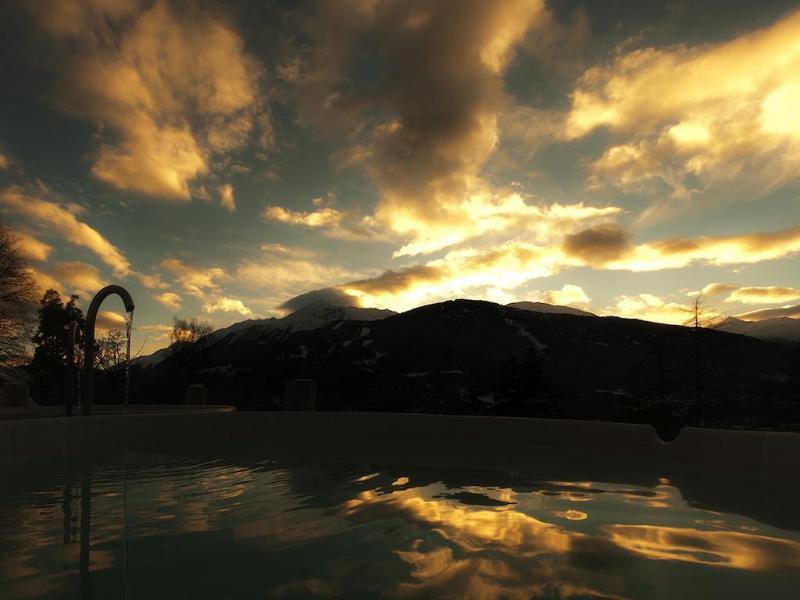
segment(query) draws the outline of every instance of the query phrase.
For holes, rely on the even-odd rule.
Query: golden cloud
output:
[[[217,292],[219,289],[219,282],[228,278],[223,269],[216,267],[202,268],[198,268],[188,265],[179,259],[171,258],[161,261],[160,266],[175,275],[178,282],[188,294],[204,299],[209,292]]]
[[[800,289],[790,287],[770,286],[750,286],[738,288],[734,290],[727,299],[728,302],[741,302],[747,304],[772,304],[792,302],[800,300]]]
[[[15,239],[17,249],[24,258],[39,262],[46,261],[53,250],[53,247],[41,241],[29,233],[22,231],[14,231],[13,235]]]
[[[161,0],[151,3],[94,0],[80,3],[50,2],[29,3],[29,10],[66,56],[59,63],[59,81],[53,97],[57,107],[71,114],[91,120],[114,135],[102,138],[91,174],[117,188],[137,191],[156,197],[180,200],[190,199],[189,181],[211,170],[214,154],[242,147],[259,128],[263,143],[272,143],[268,111],[260,95],[261,66],[245,52],[243,39],[223,18],[208,10],[184,10],[179,13],[171,1]]]
[[[471,297],[506,302],[513,300],[512,292],[531,280],[551,276],[567,268],[585,266],[597,269],[624,270],[637,272],[681,268],[694,264],[703,264],[720,266],[751,263],[787,257],[800,252],[800,227],[773,232],[714,237],[674,238],[634,244],[626,233],[615,226],[604,225],[565,235],[559,243],[541,245],[517,241],[481,248],[452,250],[440,259],[385,272],[375,276],[345,283],[336,287],[358,298],[362,305],[386,307],[399,310],[456,297]],[[613,313],[666,322],[681,322],[686,319],[681,313],[688,306],[663,301],[653,296],[644,295],[636,297],[623,297]],[[547,301],[558,303],[583,302],[583,296],[575,289],[554,290]]]
[[[715,282],[706,285],[698,292],[694,292],[689,295],[701,295],[707,297],[713,297],[731,293],[740,286]]]
[[[338,226],[341,222],[343,218],[343,214],[338,210],[331,208],[323,208],[308,212],[294,211],[277,206],[267,206],[263,211],[264,218],[294,225],[301,225],[312,228],[328,227],[332,228]]]
[[[99,311],[97,315],[96,323],[97,333],[103,333],[112,330],[125,329],[126,321],[124,316],[112,311]]]
[[[451,251],[441,259],[434,260],[422,265],[415,265],[396,270],[390,270],[371,278],[353,281],[337,287],[343,291],[359,298],[361,305],[393,308],[397,310],[405,310],[424,304],[459,297],[476,297],[505,303],[514,299],[508,293],[534,278],[548,277],[560,269],[561,253],[557,250],[521,242],[509,242],[500,246],[482,251],[474,249]]]
[[[173,326],[160,324],[152,324],[139,326],[136,329],[147,332],[158,339],[164,340],[168,339],[173,330]]]
[[[615,305],[603,311],[605,314],[669,324],[683,325],[687,323],[692,315],[692,305],[668,302],[652,294],[642,293],[644,294],[617,296]]]
[[[98,269],[92,265],[78,261],[57,262],[46,272],[32,267],[27,270],[32,276],[35,288],[34,293],[41,298],[48,289],[57,290],[65,300],[72,295],[76,295],[83,299],[91,298],[96,292],[106,284]]]
[[[330,192],[326,198],[318,197],[313,199],[314,209],[310,211],[294,211],[280,206],[268,205],[262,210],[262,217],[267,220],[319,230],[328,237],[353,241],[378,239],[381,235],[377,228],[374,217],[360,214],[354,211],[343,211],[335,207],[336,197]]]
[[[419,219],[412,213],[404,213],[399,209],[393,213],[393,229],[413,235],[413,239],[395,252],[395,257],[428,253],[472,239],[493,234],[503,233],[514,236],[524,236],[538,243],[545,243],[559,236],[595,222],[619,215],[622,211],[618,206],[596,207],[578,203],[565,205],[554,203],[549,205],[528,203],[519,193],[491,193],[487,189],[463,200],[442,204],[439,208],[440,220]]]
[[[18,187],[12,186],[0,192],[0,204],[4,205],[10,210],[28,217],[38,225],[50,228],[65,239],[73,244],[87,248],[98,256],[102,261],[113,269],[115,274],[123,277],[131,272],[131,265],[118,248],[112,244],[97,231],[85,223],[78,220],[73,211],[63,205],[41,199],[28,194]]]
[[[711,237],[685,238],[674,238],[646,243],[635,246],[618,258],[606,262],[602,265],[605,269],[639,271],[652,271],[664,269],[681,268],[697,263],[720,266],[739,264],[750,264],[792,256],[800,252],[800,228],[796,227],[773,232]]]
[[[230,184],[224,184],[218,188],[221,206],[230,212],[235,212],[236,208],[234,193],[234,187]]]
[[[42,297],[47,290],[60,290],[62,284],[49,274],[34,268],[28,267],[28,271],[32,277],[35,288],[33,293],[38,297]]]
[[[55,263],[50,271],[53,277],[60,282],[63,287],[62,292],[68,295],[76,294],[84,299],[93,297],[95,293],[107,284],[100,274],[99,270],[92,265],[76,261]]]
[[[134,272],[133,274],[145,288],[150,290],[157,289],[165,289],[167,286],[161,279],[159,275],[155,274],[147,274],[139,272]]]
[[[11,162],[9,158],[4,154],[0,152],[0,170],[6,170],[10,168],[11,164]]]
[[[257,259],[244,261],[236,269],[236,280],[243,286],[254,289],[281,284],[285,286],[300,288],[298,292],[330,282],[339,278],[351,276],[351,272],[343,268],[321,264],[316,256],[303,249],[288,248],[283,246],[267,246]]]
[[[157,302],[173,312],[177,312],[182,307],[182,299],[179,294],[172,292],[164,292],[153,297]]]
[[[584,305],[589,303],[590,299],[581,286],[570,284],[564,284],[560,290],[553,290],[542,292],[541,297],[544,302],[557,305]]]
[[[768,27],[720,43],[662,49],[646,48],[620,54],[611,64],[591,68],[581,77],[572,96],[572,107],[566,122],[565,138],[577,139],[600,127],[608,128],[620,140],[592,165],[599,178],[626,188],[657,179],[669,184],[677,197],[685,197],[712,184],[734,180],[761,194],[797,177],[800,160],[800,119],[793,107],[800,104],[800,49],[794,41],[800,36],[800,11],[792,12]]]
[[[204,304],[203,308],[205,312],[210,313],[214,312],[237,313],[246,316],[250,316],[254,313],[240,300],[223,296]]]

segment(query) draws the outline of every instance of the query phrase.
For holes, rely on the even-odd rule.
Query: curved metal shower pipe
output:
[[[109,285],[100,290],[93,299],[86,314],[86,321],[84,355],[84,376],[82,386],[82,406],[83,414],[87,415],[91,413],[93,401],[94,351],[96,316],[102,303],[109,295],[115,294],[119,295],[124,304],[126,312],[132,313],[135,307],[132,297],[129,292],[119,285]]]

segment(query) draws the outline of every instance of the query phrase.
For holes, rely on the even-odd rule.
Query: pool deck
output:
[[[56,458],[72,454],[203,445],[224,446],[228,445],[291,444],[319,453],[322,459],[348,452],[379,460],[400,456],[432,463],[468,465],[477,468],[513,468],[546,450],[560,449],[562,453],[595,454],[735,469],[738,473],[773,473],[795,478],[800,475],[800,434],[792,433],[684,428],[676,439],[665,444],[649,425],[549,419],[379,413],[274,412],[223,412],[221,407],[193,408],[146,414],[101,415],[10,420],[0,421],[0,463],[35,458]]]
[[[194,405],[190,404],[176,405],[132,404],[128,407],[128,415],[157,414],[161,415],[170,414],[203,413],[217,413],[232,412],[236,410],[234,407],[225,405]],[[56,418],[64,416],[65,408],[60,406],[7,407],[3,405],[0,409],[0,421],[7,420],[46,418]],[[92,411],[93,415],[121,416],[123,409],[122,405],[112,404],[93,405]],[[81,417],[81,407],[77,405],[74,408],[74,417]]]

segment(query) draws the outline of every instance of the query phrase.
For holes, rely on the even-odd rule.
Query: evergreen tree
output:
[[[41,403],[59,403],[63,389],[63,382],[69,339],[69,323],[74,320],[77,324],[76,343],[80,348],[85,324],[83,313],[76,303],[78,299],[74,294],[65,305],[58,291],[49,289],[40,301],[38,329],[31,340],[34,346],[34,354],[29,369],[32,395]]]

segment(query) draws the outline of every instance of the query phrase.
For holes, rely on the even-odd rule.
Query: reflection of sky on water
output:
[[[744,517],[690,505],[666,478],[651,487],[579,481],[526,481],[517,485],[513,478],[497,476],[502,486],[487,486],[485,473],[472,486],[468,472],[417,475],[414,469],[291,466],[269,461],[226,462],[152,459],[124,470],[95,468],[91,475],[57,473],[52,483],[19,485],[0,496],[0,598],[76,597],[91,582],[95,598],[118,594],[122,586],[144,598],[153,587],[166,596],[219,597],[232,592],[280,597],[363,595],[458,597],[638,598],[674,594],[699,598],[698,589],[733,589],[743,597],[762,589],[765,597],[777,597],[800,579],[800,536]],[[82,491],[91,489],[91,537],[84,536]],[[84,538],[88,565],[81,578],[78,567]]]
[[[397,550],[397,555],[411,567],[415,582],[399,584],[401,590],[412,595],[422,593],[434,595],[450,591],[457,596],[529,598],[547,596],[625,597],[626,570],[637,567],[640,559],[665,560],[755,571],[770,571],[800,568],[800,545],[796,535],[789,539],[758,533],[759,526],[735,515],[722,515],[686,506],[676,488],[663,484],[649,490],[585,482],[544,482],[544,490],[520,494],[508,489],[484,489],[485,497],[508,504],[487,509],[486,502],[464,504],[451,501],[456,495],[437,484],[385,493],[366,489],[344,506],[344,513],[352,518],[387,518],[392,514],[431,530],[446,542],[433,548],[428,540],[418,539],[410,550]],[[664,523],[684,523],[694,527],[673,527]],[[568,506],[578,500],[581,511]]]

